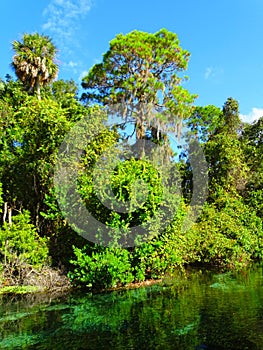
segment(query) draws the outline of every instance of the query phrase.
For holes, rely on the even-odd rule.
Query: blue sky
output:
[[[23,33],[30,33],[37,32],[48,35],[52,38],[59,50],[59,79],[73,79],[80,85],[82,75],[90,69],[92,65],[100,61],[103,53],[108,50],[108,42],[121,32],[125,34],[135,29],[150,32],[155,32],[162,28],[166,28],[171,31],[177,33],[182,47],[190,52],[191,56],[187,73],[190,79],[185,86],[192,92],[200,95],[195,104],[202,105],[213,104],[221,108],[227,98],[231,96],[239,101],[241,115],[244,121],[251,121],[263,115],[263,47],[262,43],[263,33],[262,19],[263,15],[263,0],[223,0],[219,1],[203,0],[126,0],[15,0],[0,2],[1,21],[1,50],[0,77],[4,78],[7,73],[14,75],[11,71],[9,66],[13,55],[11,44],[13,40],[20,40]]]

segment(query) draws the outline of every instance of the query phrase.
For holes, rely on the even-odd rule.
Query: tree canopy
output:
[[[181,73],[186,71],[190,55],[188,51],[181,48],[177,35],[162,28],[161,30],[153,34],[135,30],[125,35],[119,34],[110,43],[110,48],[103,56],[102,62],[94,65],[86,77],[84,77],[82,85],[87,91],[82,95],[82,99],[89,102],[94,101],[110,107],[118,105],[121,110],[121,115],[125,122],[134,122],[137,140],[146,137],[147,130],[154,131],[158,139],[163,131],[176,130],[179,134],[182,119],[187,117],[191,111],[192,105],[196,96],[191,94],[181,84],[184,78]]]
[[[57,77],[58,71],[58,66],[55,61],[57,52],[57,49],[50,38],[44,35],[39,35],[38,33],[30,34],[25,33],[22,38],[22,41],[13,41],[13,49],[15,53],[11,66],[12,66],[17,76],[23,83],[27,91],[32,92],[36,92],[39,99],[40,99],[40,87],[52,82]]]

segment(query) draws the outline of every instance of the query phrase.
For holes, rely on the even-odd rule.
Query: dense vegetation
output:
[[[157,279],[189,264],[205,264],[236,268],[244,267],[251,259],[263,259],[263,230],[262,226],[263,204],[262,178],[263,118],[252,124],[245,124],[240,121],[237,101],[230,96],[221,109],[214,106],[194,106],[196,95],[191,95],[182,85],[190,54],[181,48],[176,34],[163,29],[154,34],[134,31],[126,35],[118,35],[111,41],[109,50],[104,54],[102,62],[92,67],[82,84],[84,91],[81,96],[74,81],[55,80],[58,70],[55,59],[57,50],[49,37],[25,33],[21,42],[14,41],[13,46],[15,53],[12,64],[17,80],[8,75],[0,83],[0,190],[1,205],[0,252],[1,284],[32,284],[32,274],[40,275],[46,268],[58,269],[69,276],[73,283],[95,288],[107,288],[152,278]],[[76,124],[83,121],[92,136],[85,145],[73,145],[82,152],[78,159],[64,158],[67,169],[77,172],[77,190],[88,212],[108,229],[106,237],[89,222],[85,234],[74,228],[60,208],[53,179],[54,171],[61,152],[60,144]],[[198,176],[209,179],[207,189],[199,188],[201,201],[196,200],[194,207],[202,205],[202,211],[194,223],[182,229],[192,210]],[[204,154],[207,167],[194,169],[192,157],[202,160],[197,153]],[[178,138],[178,148],[171,144],[168,136],[173,132]],[[108,189],[98,185],[105,181],[114,195],[114,201],[110,200]],[[118,123],[107,123],[109,115],[118,115]],[[189,144],[200,143],[192,152],[184,146],[185,141]],[[67,199],[74,213],[74,202],[69,201],[72,188],[68,188]],[[103,157],[115,166],[110,169],[102,162]],[[131,151],[128,145],[131,139],[135,145]],[[77,219],[81,225],[84,217],[80,215]],[[205,203],[201,200],[206,192]],[[98,180],[94,182],[96,170]]]

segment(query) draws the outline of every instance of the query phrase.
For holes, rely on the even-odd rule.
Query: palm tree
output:
[[[11,65],[17,76],[23,83],[28,92],[36,92],[39,99],[41,98],[40,93],[40,88],[45,85],[53,81],[57,77],[58,71],[58,66],[55,62],[55,58],[57,53],[57,49],[48,36],[40,35],[38,33],[30,34],[25,33],[22,38],[22,41],[14,41],[12,45],[15,52]]]

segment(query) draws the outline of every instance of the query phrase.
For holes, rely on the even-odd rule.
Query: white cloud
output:
[[[258,108],[254,107],[250,113],[246,115],[242,114],[240,114],[240,117],[242,121],[247,123],[251,123],[257,120],[261,117],[263,116],[263,108]]]
[[[80,45],[82,37],[80,30],[84,22],[83,20],[90,10],[94,0],[49,0],[46,7],[43,12],[44,23],[42,26],[43,33],[50,35],[59,51],[59,65],[66,72],[72,76],[77,75],[83,69],[83,65],[76,53],[80,50],[81,45]]]
[[[212,71],[212,67],[207,67],[205,71],[204,77],[206,80],[211,76],[213,69]]]
[[[48,31],[55,37],[56,41],[60,41],[63,45],[67,41],[72,39],[76,30],[78,26],[78,21],[82,18],[90,11],[91,7],[91,0],[51,0],[47,7],[44,9],[43,15],[46,20],[42,27],[43,31]]]
[[[216,82],[219,82],[222,77],[224,73],[224,72],[223,68],[219,67],[216,67],[210,66],[206,68],[204,74],[204,79],[207,80],[212,80]]]
[[[70,61],[64,65],[68,66],[69,68],[73,68],[78,66],[78,63],[76,62]]]
[[[61,62],[61,67],[62,67],[68,71],[71,71],[71,73],[76,74],[78,73],[79,69],[79,68],[81,64],[82,63],[71,60],[68,60],[70,61]]]

